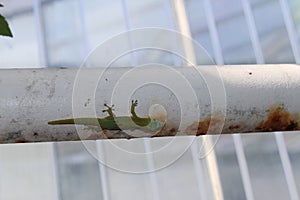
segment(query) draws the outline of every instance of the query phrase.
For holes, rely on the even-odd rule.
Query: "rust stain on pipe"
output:
[[[222,130],[222,133],[226,134],[235,133],[246,133],[262,131],[263,132],[286,131],[300,130],[299,122],[300,118],[298,113],[291,113],[285,108],[283,104],[273,104],[267,111],[267,117],[261,121],[258,125],[253,127],[253,129],[247,128],[246,127],[247,131],[242,131],[246,124],[235,124],[227,125],[228,128]],[[205,120],[198,122],[193,122],[185,131],[187,135],[197,135],[195,136],[210,134],[216,134],[221,133],[219,129],[224,122],[224,117],[219,114],[213,116],[210,118],[206,118]],[[209,134],[208,132],[209,129]]]
[[[291,114],[285,109],[283,104],[279,104],[281,105],[272,105],[268,111],[268,115],[267,118],[260,123],[256,128],[257,131],[285,131],[300,130],[299,123],[299,115],[300,114],[296,113]]]
[[[209,130],[209,133],[214,133],[216,134],[221,132],[220,128],[224,123],[225,119],[223,115],[220,113],[216,113],[210,117],[203,120],[204,121],[197,122],[197,121],[192,123],[191,125],[186,128],[185,133],[188,135],[197,135],[195,136],[203,135],[207,134]]]
[[[229,126],[229,130],[233,130],[231,131],[238,129],[242,128],[241,127],[238,123],[237,125],[231,125]]]
[[[255,124],[252,129],[248,127],[246,123],[234,123],[230,124],[227,120],[225,123],[225,117],[220,113],[213,114],[211,117],[208,117],[201,121],[195,121],[184,130],[182,134],[178,132],[178,128],[174,126],[175,127],[166,125],[158,132],[154,135],[148,137],[161,137],[167,136],[186,135],[195,135],[197,136],[209,134],[215,134],[222,133],[226,134],[235,133],[246,133],[262,131],[262,132],[283,131],[287,131],[300,130],[300,118],[299,113],[291,113],[285,108],[284,104],[273,104],[266,112],[266,117],[255,126]],[[87,135],[79,137],[76,132],[67,134],[68,140],[86,140],[109,139],[127,139],[140,138],[137,136],[129,135],[123,131],[107,130],[102,130],[97,127],[92,127],[88,126],[87,129]],[[33,132],[32,134],[33,138],[27,138],[19,132],[11,132],[6,135],[0,142],[1,143],[23,143],[32,142],[49,141],[49,138],[44,139],[39,137],[43,133]],[[227,128],[221,129],[221,125],[223,127],[224,121]],[[68,136],[73,135],[72,139]],[[52,140],[53,141],[61,141],[59,140]],[[92,131],[90,134],[88,130]],[[146,137],[148,136],[140,136],[142,137]],[[65,142],[65,139],[61,140]]]

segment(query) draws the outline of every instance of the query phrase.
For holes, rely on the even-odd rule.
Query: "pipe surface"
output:
[[[70,69],[1,69],[0,78],[0,143],[34,142],[83,140],[109,138],[125,138],[184,135],[196,135],[230,133],[238,133],[300,130],[300,100],[300,67],[296,65],[238,65],[236,66],[211,66],[185,67],[177,68],[152,66],[136,68],[92,68]],[[115,105],[114,116],[130,116],[130,108],[131,100],[139,100],[135,111],[139,117],[150,117],[161,121],[165,124],[162,129],[150,135],[134,129],[128,130],[102,130],[99,126],[83,125],[52,125],[47,122],[61,119],[89,117],[103,118],[108,115],[102,112],[104,103]]]

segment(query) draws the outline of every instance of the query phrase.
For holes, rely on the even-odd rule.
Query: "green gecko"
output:
[[[158,131],[163,128],[164,124],[164,123],[160,121],[155,119],[151,119],[150,117],[144,118],[138,117],[135,111],[135,106],[136,108],[138,104],[138,100],[132,100],[131,109],[131,116],[122,116],[116,117],[114,113],[113,114],[114,108],[113,110],[114,105],[110,106],[106,104],[103,105],[108,108],[104,110],[101,111],[103,112],[107,112],[109,116],[108,116],[104,118],[73,118],[51,121],[47,124],[54,125],[72,124],[89,125],[99,126],[104,130],[119,130],[138,129],[142,129],[152,131]]]

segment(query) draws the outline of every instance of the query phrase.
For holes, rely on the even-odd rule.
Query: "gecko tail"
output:
[[[63,120],[59,120],[49,121],[48,124],[53,125],[68,124],[74,124],[74,119],[65,119]]]
[[[97,118],[69,118],[71,119],[66,119],[51,121],[48,122],[49,125],[58,125],[69,124],[73,124],[90,125],[94,125],[99,126],[99,122]]]

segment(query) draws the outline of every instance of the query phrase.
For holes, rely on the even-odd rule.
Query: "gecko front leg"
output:
[[[102,112],[106,112],[110,115],[106,117],[105,118],[105,119],[109,119],[112,120],[116,117],[114,113],[113,114],[114,108],[113,110],[114,105],[110,106],[108,106],[105,102],[104,106],[108,108],[104,110],[102,110]]]

